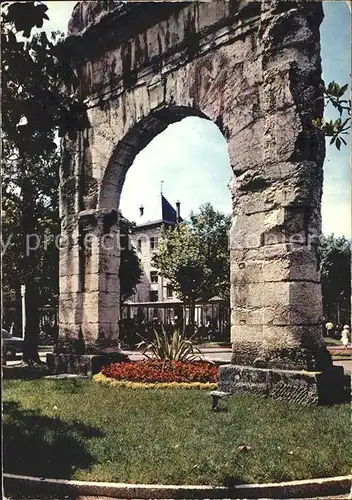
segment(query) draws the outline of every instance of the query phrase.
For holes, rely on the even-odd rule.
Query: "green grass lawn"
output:
[[[339,346],[343,347],[343,345],[340,339],[341,338],[336,338],[325,336],[323,338],[326,345],[329,346],[329,345],[334,346]]]
[[[211,402],[206,390],[139,390],[106,388],[89,380],[16,380],[4,380],[3,396],[4,444],[4,471],[39,476],[86,480],[140,483],[199,484],[231,485],[237,483],[270,482],[349,474],[351,469],[351,455],[350,408],[348,404],[339,406],[308,408],[275,401],[246,396],[231,397],[227,402],[228,412],[214,413],[210,411]],[[240,451],[239,446],[244,444],[251,448],[247,451]]]

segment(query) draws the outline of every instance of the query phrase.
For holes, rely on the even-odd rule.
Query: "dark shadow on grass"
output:
[[[247,483],[242,479],[235,476],[229,475],[224,475],[222,479],[222,485],[225,487],[230,488],[228,489],[234,488],[239,485],[242,485]]]
[[[87,439],[103,436],[102,430],[74,421],[66,422],[54,417],[45,416],[36,411],[23,409],[16,401],[4,402],[3,411],[3,456],[4,472],[50,478],[59,478],[70,479],[75,469],[90,469],[95,459],[86,449],[86,443]]]
[[[12,366],[2,366],[3,374],[3,379],[6,380],[14,379],[27,380],[33,380],[42,378],[50,373],[48,371],[46,365],[27,366],[17,365]]]

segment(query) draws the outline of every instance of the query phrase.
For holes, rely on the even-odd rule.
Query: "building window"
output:
[[[157,271],[151,271],[150,274],[150,282],[153,283],[158,283],[158,276]]]
[[[158,245],[158,238],[156,237],[151,237],[150,240],[150,249],[153,250],[157,249]]]
[[[140,239],[142,238],[138,239],[137,246],[138,251],[141,252],[142,246],[142,239]]]
[[[158,300],[158,292],[157,290],[154,290],[150,291],[150,301],[153,302],[157,302]]]
[[[173,289],[172,285],[168,284],[167,287],[167,298],[172,298],[173,296]]]

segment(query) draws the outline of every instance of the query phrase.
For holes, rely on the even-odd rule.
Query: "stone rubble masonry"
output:
[[[350,389],[350,378],[343,374],[343,368],[338,366],[333,367],[329,370],[323,371],[299,371],[291,370],[269,369],[245,366],[229,365],[220,366],[220,372],[219,389],[233,394],[253,394],[263,397],[270,397],[280,400],[287,400],[293,403],[308,406],[323,404],[341,403],[347,400]]]
[[[261,109],[265,118],[261,162],[260,157],[247,169],[241,167],[232,181],[234,214],[231,231],[231,286],[233,363],[249,365],[259,362],[266,366],[281,368],[315,369],[328,367],[331,363],[321,339],[322,309],[315,239],[320,235],[320,209],[324,147],[320,135],[309,126],[311,118],[320,112],[317,108],[318,84],[320,77],[319,40],[319,25],[322,19],[321,4],[309,5],[307,11],[291,8],[286,11],[274,2],[264,2],[261,23],[262,66]],[[305,43],[308,51],[301,54],[299,43]],[[241,252],[240,261],[236,260]]]
[[[80,76],[80,94],[87,105],[88,129],[62,141],[63,160],[60,178],[60,209],[63,239],[68,241],[60,254],[60,337],[63,342],[75,341],[79,332],[87,345],[117,345],[119,310],[118,272],[119,250],[104,251],[101,239],[108,233],[119,234],[117,212],[125,176],[137,153],[170,124],[189,116],[198,116],[215,122],[227,140],[233,176],[230,184],[233,212],[230,240],[231,279],[231,330],[234,364],[283,369],[318,370],[330,367],[332,362],[322,342],[322,308],[317,243],[321,233],[321,202],[325,143],[323,134],[312,126],[312,118],[322,117],[320,41],[319,28],[324,15],[321,2],[284,2],[280,0],[265,0],[261,2],[215,0],[211,2],[134,3],[106,2],[80,2],[74,8],[66,43]],[[79,246],[86,233],[95,236],[91,246],[82,250]]]

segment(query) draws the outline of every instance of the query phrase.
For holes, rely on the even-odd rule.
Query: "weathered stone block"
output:
[[[228,15],[228,4],[221,1],[215,0],[211,5],[206,7],[199,3],[198,14],[198,19],[197,21],[199,30],[206,28],[211,24],[218,22],[224,18]]]
[[[264,216],[264,212],[259,214],[254,214],[250,216],[244,215],[237,215],[233,217],[230,232],[230,239],[229,243],[230,247],[230,251],[237,250],[257,248],[260,248],[262,243],[261,238],[261,232],[259,228],[263,228]]]
[[[219,370],[219,390],[236,394],[250,394],[282,400],[307,406],[310,405],[340,403],[346,400],[346,379],[343,374],[341,367],[334,367],[327,371],[323,372],[314,372],[283,370],[276,370],[243,366],[229,365],[222,365]]]
[[[156,76],[149,82],[148,86],[149,106],[151,110],[157,108],[163,102],[164,98],[163,84],[161,80],[160,76]]]
[[[87,273],[85,277],[85,292],[108,292],[117,293],[119,290],[119,280],[117,272],[113,274],[111,273]]]
[[[270,282],[291,281],[304,281],[318,283],[320,282],[320,274],[317,265],[317,260],[315,254],[311,251],[307,251],[306,247],[302,247],[294,252],[283,255],[277,259],[266,260],[264,254],[262,260],[248,260],[234,262],[231,269],[231,282],[236,283],[257,283]]]
[[[108,274],[107,272],[106,277],[106,291],[110,293],[116,293],[120,291],[120,283],[118,274]]]
[[[119,337],[118,319],[117,314],[112,312],[111,315],[106,314],[102,315],[101,320],[96,322],[94,322],[83,320],[82,325],[82,332],[87,345],[94,345],[97,341],[102,341],[104,345],[117,345]]]
[[[81,326],[82,320],[81,318],[77,318],[77,322],[75,323],[69,323],[68,321],[64,321],[60,316],[59,327],[59,338],[64,340],[65,339],[68,341],[73,340],[78,338],[81,330]]]
[[[235,174],[241,173],[245,170],[250,169],[254,169],[261,165],[263,160],[263,130],[265,122],[264,119],[258,118],[253,122],[252,126],[237,132],[236,135],[230,137],[228,143],[231,166]]]
[[[78,293],[63,293],[60,295],[59,312],[60,323],[72,323],[70,324],[80,323],[82,320],[82,311],[83,313],[82,304],[82,294]]]
[[[244,340],[250,342],[256,343],[262,336],[263,328],[263,324],[251,324],[247,325],[245,321],[241,321],[241,316],[236,316],[236,322],[234,317],[231,317],[231,341],[232,343]]]
[[[80,275],[76,274],[78,275],[64,275],[60,276],[59,281],[59,289],[61,295],[62,293],[64,298],[65,294],[72,294],[79,293],[81,290],[81,279]]]
[[[78,275],[80,271],[79,264],[78,246],[77,248],[69,251],[65,250],[61,251],[60,249],[59,272],[59,276],[69,276]]]
[[[277,65],[266,70],[263,74],[263,78],[264,82],[261,89],[262,98],[261,100],[264,114],[266,114],[295,105],[292,93],[290,80],[291,82],[290,74],[295,61],[288,61],[284,63]]]
[[[261,325],[261,337],[246,339],[243,333],[244,326],[236,327],[238,335],[235,335],[232,348],[232,357],[231,362],[236,365],[257,366],[269,368],[273,368],[295,370],[308,370],[312,371],[323,370],[332,367],[332,362],[331,357],[321,339],[316,338],[317,327],[284,326],[268,327]],[[260,328],[260,326],[254,327],[253,328]]]
[[[92,273],[86,272],[85,277],[85,292],[98,292],[99,290],[106,291],[106,282],[105,275],[101,274],[97,272],[96,273]]]
[[[289,207],[282,206],[273,210],[245,215],[237,215],[233,217],[230,233],[230,242],[229,240],[230,251],[242,249],[250,249],[281,244],[296,244],[305,245],[309,243],[308,238],[310,233],[307,229],[307,223],[311,224],[312,233],[316,235],[317,231],[320,227],[320,221],[313,209],[307,209],[305,206]],[[237,211],[241,208],[237,206]]]
[[[116,352],[111,354],[91,355],[83,354],[85,355],[69,354],[56,354],[48,353],[46,361],[50,373],[55,375],[64,373],[77,374],[90,377],[97,373],[99,373],[103,366],[105,366],[111,363],[128,362],[129,360],[128,356],[123,353]]]
[[[322,326],[321,322],[314,324],[300,324],[298,320],[297,323],[280,324],[276,325],[274,323],[266,325],[263,325],[263,336],[266,344],[271,346],[274,348],[279,346],[282,347],[286,346],[289,347],[293,345],[308,346],[315,346],[318,348],[325,346],[322,335]]]
[[[265,313],[264,309],[269,308],[267,317],[272,317],[272,320],[266,319],[265,325],[275,320],[276,324],[317,324],[322,322],[322,305],[320,297],[320,284],[318,283],[295,281],[258,282],[252,283],[238,279],[233,282],[231,294],[231,302],[233,308],[263,309],[262,314]]]
[[[320,324],[322,319],[320,309],[310,311],[307,307],[304,312],[304,313],[293,306],[288,306],[273,304],[272,306],[254,307],[233,307],[231,314],[231,322],[233,326],[244,325],[248,326],[258,325],[262,325],[264,332],[264,327],[269,326],[269,337],[271,334],[271,326],[282,326],[293,325],[298,326],[302,325],[315,327],[317,324],[321,330]],[[286,334],[282,341],[287,340]]]
[[[315,345],[319,348],[324,345],[322,334],[322,328],[321,324],[302,325],[296,324],[276,325],[272,323],[264,324],[270,317],[270,312],[269,308],[255,310],[234,308],[231,319],[231,340],[233,343],[233,348],[238,352],[243,348],[246,352],[248,342],[252,342],[255,349],[259,349],[273,350],[287,347],[288,348],[296,347],[302,345],[310,346]]]

